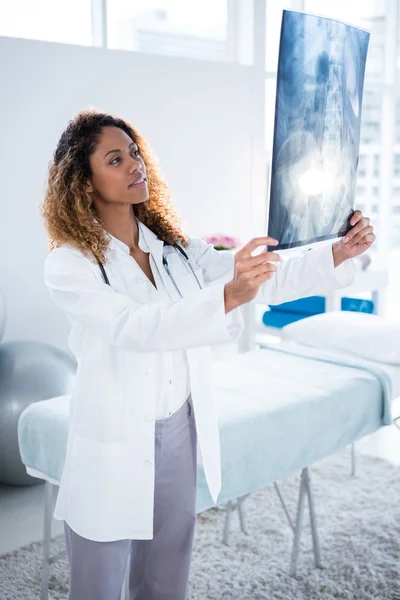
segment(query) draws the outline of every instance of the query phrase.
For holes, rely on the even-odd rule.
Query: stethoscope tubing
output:
[[[175,250],[178,250],[183,261],[187,269],[189,269],[193,276],[196,280],[199,289],[202,289],[200,282],[192,266],[189,258],[185,251],[177,244],[171,246],[173,246]],[[163,253],[163,263],[166,270],[175,287],[181,296],[182,296],[169,269],[168,261],[165,255]]]
[[[190,260],[186,252],[177,244],[169,244],[165,243],[165,245],[171,245],[174,249],[179,251],[179,254],[185,265],[187,269],[189,269],[196,281],[198,285],[199,289],[202,289],[200,282],[190,262]],[[183,297],[170,271],[167,259],[163,253],[163,264],[166,270],[166,271],[180,296]],[[108,277],[103,264],[99,260],[98,263],[101,270],[103,278],[106,284],[110,285]]]

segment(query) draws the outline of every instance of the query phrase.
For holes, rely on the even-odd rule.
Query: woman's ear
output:
[[[86,192],[91,193],[94,191],[93,188],[92,184],[90,180],[86,180],[85,184],[85,188]]]

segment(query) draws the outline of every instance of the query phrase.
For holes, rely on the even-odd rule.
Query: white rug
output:
[[[253,495],[244,503],[249,538],[240,532],[237,515],[233,516],[229,548],[221,543],[225,512],[223,506],[199,515],[191,573],[188,600],[269,600],[273,599],[286,600],[400,600],[400,468],[370,457],[358,456],[357,473],[355,478],[350,478],[350,456],[348,451],[319,463],[310,470],[316,505],[319,535],[324,570],[314,568],[308,516],[304,522],[301,555],[296,579],[289,577],[288,572],[291,551],[292,533],[272,485]],[[38,600],[40,591],[41,543],[36,543],[0,558],[0,600]],[[68,595],[68,567],[65,560],[51,566],[51,595],[56,600],[65,600]],[[296,510],[299,475],[280,483],[281,489],[293,516]],[[52,554],[64,548],[64,538],[60,535],[52,542]]]

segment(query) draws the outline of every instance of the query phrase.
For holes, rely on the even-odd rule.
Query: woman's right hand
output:
[[[252,257],[251,253],[260,246],[273,246],[278,244],[278,241],[270,237],[259,237],[253,239],[237,252],[235,256],[234,275],[233,279],[229,283],[225,284],[225,314],[241,305],[251,301],[256,296],[260,286],[266,281],[272,278],[278,266],[274,262],[282,260],[279,254],[272,252],[263,252],[258,255]]]

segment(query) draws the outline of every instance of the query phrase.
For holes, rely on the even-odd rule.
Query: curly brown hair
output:
[[[145,202],[132,206],[136,217],[156,234],[161,239],[170,244],[180,242],[185,248],[190,244],[180,228],[181,220],[171,202],[171,194],[158,166],[158,162],[148,143],[130,122],[99,110],[91,108],[80,112],[70,121],[61,136],[49,165],[48,179],[43,203],[41,208],[49,238],[51,251],[55,245],[70,243],[95,261],[105,262],[109,239],[96,212],[90,195],[85,188],[85,183],[92,174],[89,160],[95,150],[104,127],[111,126],[120,128],[136,143],[146,167],[149,193],[149,199]]]

